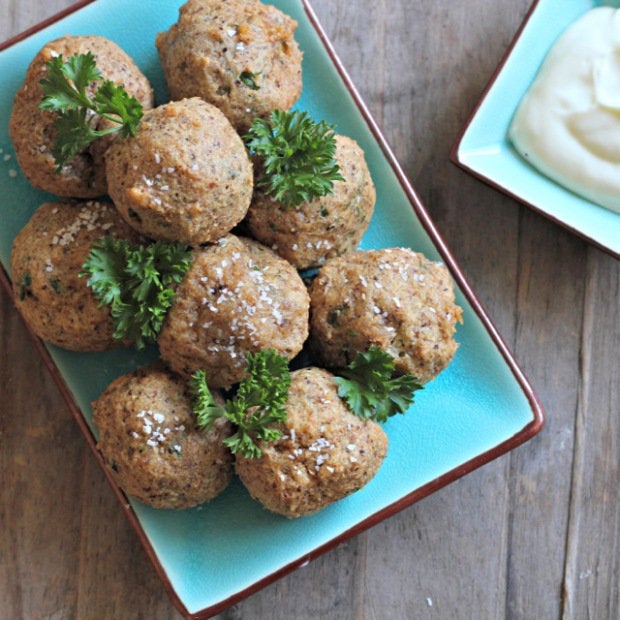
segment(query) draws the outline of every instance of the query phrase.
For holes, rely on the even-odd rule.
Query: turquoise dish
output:
[[[173,601],[184,616],[199,619],[213,615],[320,554],[533,437],[541,428],[545,417],[538,398],[480,304],[358,96],[305,0],[278,0],[272,3],[298,20],[297,40],[304,52],[304,91],[296,107],[336,125],[337,132],[356,138],[364,150],[379,194],[375,215],[361,247],[408,246],[448,265],[456,283],[457,300],[463,309],[464,322],[456,332],[460,346],[451,366],[421,392],[410,412],[385,424],[390,444],[388,456],[376,477],[362,490],[311,517],[291,521],[265,511],[236,481],[212,503],[185,511],[155,510],[125,496],[110,478],[111,485]],[[7,126],[14,94],[22,82],[29,61],[48,40],[66,34],[99,34],[114,40],[132,56],[154,84],[159,104],[166,100],[166,90],[154,43],[155,35],[175,22],[182,0],[99,0],[86,2],[1,46],[0,65],[4,87],[0,93],[0,147],[4,156],[0,176],[3,210],[0,231],[0,278],[10,291],[10,254],[13,238],[39,205],[52,196],[33,190],[17,168]],[[68,352],[35,340],[97,460],[103,464],[96,447],[96,428],[92,426],[90,404],[112,379],[156,357],[155,349],[139,353],[127,350],[91,354]]]
[[[487,183],[520,201],[615,257],[620,259],[620,215],[580,197],[543,175],[521,158],[507,139],[509,125],[520,101],[532,82],[547,54],[560,34],[583,14],[596,6],[618,6],[618,2],[585,0],[539,0],[534,3],[508,51],[485,90],[481,99],[452,150],[451,157],[455,163]]]

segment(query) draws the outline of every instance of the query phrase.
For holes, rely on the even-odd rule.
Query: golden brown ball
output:
[[[228,235],[215,244],[194,251],[192,265],[179,286],[158,338],[158,342],[162,358],[176,371],[188,377],[198,368],[206,371],[209,385],[217,388],[228,387],[241,380],[245,373],[247,354],[269,348],[290,359],[300,351],[308,335],[309,298],[306,287],[294,267],[271,250],[252,240]]]
[[[156,363],[136,370],[114,380],[93,404],[93,420],[98,430],[98,447],[112,477],[126,493],[156,508],[188,508],[211,500],[226,488],[231,479],[233,471],[232,455],[221,442],[233,432],[230,423],[223,418],[218,419],[209,431],[198,429],[186,383],[161,364]]]
[[[411,374],[422,383],[428,382],[449,364],[457,349],[455,338],[456,323],[461,320],[461,308],[455,304],[454,286],[449,272],[443,263],[433,261],[407,248],[387,248],[378,250],[358,251],[329,260],[320,270],[309,288],[311,299],[311,341],[313,350],[322,364],[332,368],[340,368],[349,364],[358,352],[366,351],[372,345],[376,345],[393,357],[397,371]]]
[[[292,372],[287,408],[287,420],[281,425],[282,437],[273,443],[259,443],[263,455],[256,459],[236,455],[236,471],[251,495],[271,511],[292,518],[310,515],[360,489],[374,477],[387,453],[388,439],[380,425],[373,421],[359,418],[352,413],[338,395],[338,388],[332,375],[324,369],[310,367]]]
[[[256,117],[267,118],[273,109],[288,110],[300,96],[302,88],[301,53],[293,35],[298,23],[275,7],[256,0],[189,0],[180,8],[178,21],[167,31],[159,34],[156,43],[171,98],[176,99],[198,96],[220,108],[240,133],[245,132]]]
[[[118,133],[97,140],[65,164],[60,172],[56,172],[57,165],[51,152],[56,135],[54,124],[57,117],[57,113],[38,109],[44,94],[40,81],[49,73],[45,63],[61,55],[65,61],[73,55],[91,52],[95,57],[97,66],[103,77],[125,88],[128,93],[140,101],[144,109],[150,109],[154,103],[153,90],[148,80],[128,55],[115,43],[103,37],[95,36],[67,35],[47,43],[37,54],[29,65],[24,82],[15,96],[9,124],[10,134],[21,170],[34,187],[63,197],[92,198],[104,195],[107,191],[103,154]],[[93,127],[98,128],[103,125],[105,119],[90,120]],[[87,91],[92,97],[96,84]]]
[[[354,140],[337,134],[335,155],[343,180],[335,181],[332,193],[303,203],[295,207],[289,207],[273,199],[259,190],[255,191],[246,220],[251,235],[268,246],[301,270],[320,266],[328,259],[356,249],[369,225],[375,207],[376,191],[362,149]]]
[[[114,337],[114,327],[108,306],[102,306],[87,284],[87,278],[79,275],[92,246],[101,238],[108,235],[136,242],[141,238],[120,216],[112,204],[92,200],[47,202],[41,205],[14,239],[11,256],[12,284],[16,306],[35,334],[49,342],[66,349],[84,351],[102,351],[121,344]]]
[[[223,114],[215,107],[197,98],[192,98],[165,104],[146,112],[134,136],[118,141],[107,150],[105,157],[109,194],[126,221],[146,236],[156,239],[181,242],[193,246],[215,241],[230,230],[244,218],[250,203],[253,189],[253,167],[242,140]]]

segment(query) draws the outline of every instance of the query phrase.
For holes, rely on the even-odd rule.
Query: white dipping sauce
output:
[[[509,137],[518,152],[545,175],[593,202],[620,213],[620,11],[606,6],[589,10],[561,35],[547,56],[533,83],[521,102],[509,129]]]

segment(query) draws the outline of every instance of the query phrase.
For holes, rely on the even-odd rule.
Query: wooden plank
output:
[[[620,328],[618,309],[620,305],[620,263],[600,252],[592,251],[588,254],[583,336],[581,344],[581,362],[585,385],[579,395],[579,408],[574,427],[575,449],[570,517],[567,540],[567,556],[564,590],[564,618],[615,618],[620,617],[620,372],[617,355],[620,348]]]
[[[2,329],[0,376],[0,470],[3,474],[0,490],[0,606],[2,613],[11,618],[37,618],[61,614],[57,617],[71,617],[75,609],[76,576],[68,567],[76,563],[79,542],[80,520],[80,463],[85,451],[83,438],[32,344],[6,293],[2,290],[0,297],[0,322]],[[59,564],[64,570],[56,570]]]
[[[535,379],[539,394],[547,410],[547,424],[539,436],[512,454],[510,488],[512,498],[509,549],[509,571],[507,589],[507,610],[512,618],[560,617],[565,552],[565,540],[568,517],[567,507],[570,500],[573,451],[572,427],[577,406],[579,386],[575,379],[579,374],[579,342],[581,335],[581,313],[574,310],[583,304],[586,246],[579,240],[530,212],[524,212],[522,219],[519,270],[519,294],[516,309],[518,323],[516,351],[526,373]],[[553,360],[549,358],[549,350],[553,350]]]

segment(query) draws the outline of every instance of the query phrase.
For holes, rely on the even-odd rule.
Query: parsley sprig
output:
[[[80,273],[81,277],[88,277],[87,283],[102,305],[109,305],[115,328],[114,338],[121,340],[129,340],[138,348],[143,348],[147,343],[155,341],[174,297],[175,285],[181,281],[191,265],[191,253],[183,244],[158,241],[145,245],[132,246],[128,241],[107,236],[101,239],[92,247]]]
[[[54,57],[45,64],[48,70],[47,76],[40,81],[44,95],[39,105],[40,109],[58,113],[55,123],[56,135],[51,152],[57,165],[55,171],[60,172],[65,164],[97,138],[120,130],[122,137],[133,136],[143,113],[142,104],[134,97],[129,95],[125,89],[109,80],[104,80],[101,73],[97,67],[95,57],[90,51],[84,54],[74,54],[65,61],[61,55]],[[95,125],[100,116],[114,122],[113,126],[99,130]],[[92,85],[102,82],[92,96],[88,92]]]
[[[262,174],[257,184],[267,194],[288,207],[292,207],[321,196],[332,193],[334,181],[344,180],[335,159],[336,145],[333,127],[324,121],[315,122],[306,111],[286,111],[276,110],[271,113],[269,121],[256,118],[244,139],[251,154],[257,156],[261,164]]]
[[[414,401],[414,392],[424,387],[410,374],[395,376],[395,368],[393,358],[376,345],[371,345],[367,352],[358,352],[347,368],[338,370],[335,379],[338,386],[338,394],[358,417],[372,419],[378,422],[385,422],[390,417],[398,413],[404,413]]]
[[[225,417],[237,427],[235,433],[224,440],[224,444],[235,454],[239,453],[246,458],[260,458],[262,452],[258,442],[272,442],[281,437],[281,430],[274,426],[286,420],[287,413],[286,406],[290,381],[290,375],[287,358],[270,349],[248,354],[246,375],[241,381],[235,394],[231,399],[226,400],[224,406],[217,403],[209,389],[205,372],[201,370],[195,371],[190,381],[190,386],[193,396],[194,409],[199,427],[208,430],[218,417]]]

